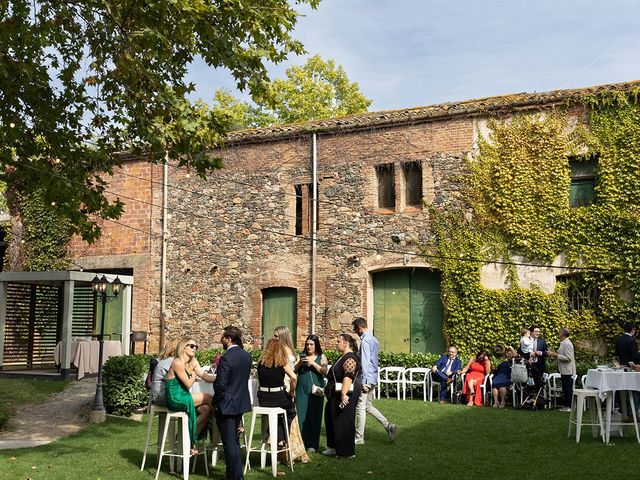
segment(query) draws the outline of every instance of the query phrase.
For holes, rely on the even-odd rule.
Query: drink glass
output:
[[[613,368],[617,369],[620,368],[619,356],[614,356],[613,359]]]

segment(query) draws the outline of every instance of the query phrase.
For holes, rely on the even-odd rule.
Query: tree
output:
[[[152,1],[118,0],[5,0],[0,4],[0,180],[7,182],[10,203],[41,188],[47,202],[68,222],[72,230],[91,243],[101,231],[94,217],[119,218],[124,206],[119,200],[109,201],[105,196],[106,176],[122,161],[119,151],[126,150],[147,156],[151,161],[162,162],[166,155],[184,165],[189,164],[202,176],[221,164],[206,153],[218,144],[229,126],[228,120],[201,103],[191,103],[186,96],[194,87],[185,81],[188,65],[197,57],[213,68],[225,67],[232,73],[239,88],[255,95],[266,94],[267,79],[265,62],[282,62],[290,53],[301,54],[304,47],[289,35],[296,23],[297,13],[287,0],[266,0],[242,2],[238,0],[164,0]],[[296,0],[295,4],[308,4],[315,9],[320,0]]]
[[[356,82],[350,82],[344,69],[332,60],[325,61],[318,55],[309,58],[303,66],[296,66],[286,69],[286,79],[276,79],[268,84],[264,95],[256,98],[256,104],[240,101],[224,90],[217,90],[214,97],[214,110],[227,118],[233,128],[248,128],[319,119],[365,112],[372,102],[362,94]]]

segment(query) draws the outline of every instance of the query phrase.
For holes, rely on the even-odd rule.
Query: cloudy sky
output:
[[[518,92],[529,92],[581,87],[640,79],[640,0],[322,0],[317,10],[303,9],[294,37],[302,41],[310,55],[319,54],[325,59],[332,58],[345,69],[350,79],[358,82],[363,93],[373,100],[371,111],[394,109]],[[193,64],[190,77],[197,85],[196,96],[209,102],[215,89],[221,87],[234,91],[233,81],[225,71],[213,71],[200,64]],[[293,57],[289,62],[271,68],[272,76],[281,76],[287,66],[304,63],[306,57]]]

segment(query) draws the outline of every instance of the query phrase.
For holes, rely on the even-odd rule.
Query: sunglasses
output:
[[[189,347],[195,350],[197,350],[198,349],[198,345],[194,344],[187,344],[186,347]]]

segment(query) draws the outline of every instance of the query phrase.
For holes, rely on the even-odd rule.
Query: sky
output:
[[[640,79],[640,0],[322,0],[316,10],[297,7],[302,14],[293,35],[303,43],[309,55],[318,54],[326,59],[332,58],[345,69],[350,80],[358,82],[362,92],[373,101],[369,111],[398,109],[519,92],[537,92],[582,87]],[[210,102],[216,88],[225,88],[242,98],[249,99],[234,88],[234,83],[227,71],[211,69],[197,61],[190,67],[190,78],[196,85],[195,97]],[[270,68],[271,77],[283,77],[287,66],[304,64],[306,56],[294,56],[286,62]]]

